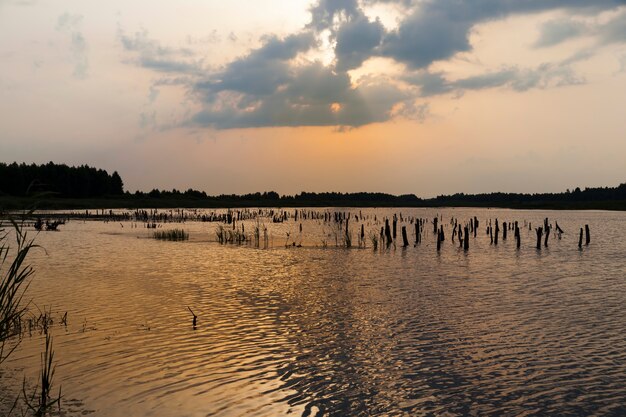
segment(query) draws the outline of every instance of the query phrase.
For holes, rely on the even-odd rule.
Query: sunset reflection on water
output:
[[[298,223],[266,224],[272,234],[272,249],[213,243],[216,224],[189,222],[182,225],[192,236],[188,242],[161,242],[150,239],[150,230],[113,223],[70,221],[58,233],[40,233],[36,241],[47,250],[32,257],[36,273],[28,295],[40,306],[52,306],[53,312],[68,312],[68,327],[56,325],[52,329],[58,364],[55,382],[63,387],[65,412],[71,415],[93,410],[98,416],[155,415],[334,415],[521,414],[619,414],[625,412],[626,342],[622,334],[626,324],[626,266],[626,214],[605,212],[552,212],[473,209],[363,209],[367,231],[380,229],[373,221],[394,213],[429,218],[441,213],[447,235],[441,253],[437,253],[431,227],[426,228],[422,245],[373,250],[369,240],[365,249],[321,246],[329,227],[315,220],[303,220],[302,247],[284,247],[286,232],[297,233]],[[548,249],[534,249],[534,231],[522,230],[522,247],[518,252],[511,232],[508,239],[492,246],[483,229],[472,239],[467,253],[451,242],[450,216],[464,221],[478,215],[482,229],[488,219],[528,221],[538,225],[546,217],[557,220],[566,233],[561,240],[550,238]],[[33,376],[37,373],[42,337],[35,334],[26,337],[7,366]],[[593,234],[591,246],[577,249],[578,228],[589,223]],[[199,316],[195,330],[187,305]]]

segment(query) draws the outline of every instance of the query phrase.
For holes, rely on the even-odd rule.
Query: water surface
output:
[[[346,250],[334,225],[317,220],[292,220],[276,224],[265,218],[270,248],[247,245],[221,245],[215,242],[216,223],[189,222],[163,225],[163,229],[182,227],[191,234],[188,242],[166,242],[150,239],[152,231],[128,222],[70,221],[57,232],[41,232],[36,240],[47,252],[37,251],[31,259],[36,271],[28,295],[40,308],[49,307],[57,317],[68,311],[68,326],[52,326],[57,364],[55,384],[63,389],[63,412],[67,415],[127,416],[356,415],[625,415],[626,402],[626,213],[591,211],[531,211],[472,209],[361,209],[362,219],[351,221],[353,247]],[[516,250],[512,232],[493,246],[484,229],[489,219],[540,224],[546,216],[566,231],[561,240],[551,235],[548,248],[536,251],[534,231],[522,228],[522,248]],[[25,336],[0,379],[7,392],[20,385],[23,373],[34,382],[44,338],[36,332]],[[358,227],[378,234],[383,217],[402,212],[412,245],[403,249],[400,244],[374,250],[368,238],[365,248],[357,248]],[[476,215],[482,224],[467,253],[451,240],[451,217],[464,221]],[[427,225],[422,244],[414,247],[412,217],[432,218],[441,214],[447,238],[438,254],[431,225]],[[578,249],[578,229],[588,223],[591,227],[592,245]],[[199,316],[195,330],[187,305]],[[256,222],[248,221],[245,228],[251,232]]]

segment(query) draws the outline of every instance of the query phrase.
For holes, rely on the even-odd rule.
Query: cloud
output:
[[[120,30],[119,40],[136,65],[166,74],[152,85],[181,85],[200,109],[182,125],[223,129],[286,126],[331,126],[356,127],[402,117],[423,120],[430,112],[424,98],[448,94],[460,97],[464,92],[500,88],[522,91],[585,83],[585,79],[572,69],[572,64],[592,57],[593,49],[583,50],[560,62],[545,63],[532,67],[505,66],[469,77],[454,79],[442,72],[431,71],[431,64],[473,50],[468,38],[476,24],[517,14],[525,14],[557,9],[575,10],[578,16],[592,16],[624,4],[624,0],[482,0],[319,0],[311,9],[311,22],[298,32],[282,37],[267,35],[261,38],[261,46],[219,68],[210,69],[203,66],[189,49],[165,47],[142,31],[129,36]],[[555,45],[591,29],[581,23],[555,20],[543,25],[536,47]],[[405,73],[395,78],[381,75],[353,80],[348,72],[362,67],[364,62],[373,57],[387,57],[404,66]],[[387,30],[378,19],[368,18],[361,8],[378,3],[394,4],[405,10],[397,29]],[[598,35],[611,42],[622,40],[624,25],[617,17]],[[334,61],[326,66],[313,58],[323,43],[334,51]],[[154,90],[150,96],[156,98]]]
[[[543,24],[540,30],[540,35],[534,45],[536,48],[549,47],[554,46],[572,38],[577,37],[585,33],[588,27],[583,23],[569,19],[558,19],[549,21]]]
[[[327,29],[335,30],[339,22],[343,21],[347,21],[355,17],[360,17],[364,15],[358,4],[357,0],[319,0],[317,4],[311,8],[311,22],[308,26],[318,31],[318,32]]]
[[[260,91],[254,87],[247,90],[221,90],[211,99],[204,102],[205,108],[193,117],[190,124],[220,129],[279,126],[361,126],[366,124],[390,120],[393,106],[409,97],[407,93],[389,83],[382,80],[374,80],[355,87],[351,85],[349,76],[344,73],[336,73],[318,62],[290,68],[285,74],[284,81],[278,85],[274,84],[273,91]]]
[[[495,88],[508,88],[521,92],[536,88],[541,89],[571,85],[579,85],[585,83],[585,79],[574,72],[565,61],[557,64],[545,63],[533,68],[506,67],[498,70],[455,80],[448,80],[442,72],[432,73],[423,70],[404,77],[405,81],[420,88],[420,96],[425,97],[435,96],[454,92],[458,97],[466,91],[476,91]]]
[[[624,4],[624,0],[599,0],[592,2],[580,0],[469,0],[464,1],[452,0],[428,0],[421,3],[402,21],[397,29],[387,34],[380,49],[381,54],[403,63],[413,69],[426,68],[435,61],[448,59],[458,53],[470,51],[469,35],[472,28],[479,23],[521,13],[533,13],[557,9],[575,9],[580,13],[596,13],[601,10],[611,9]],[[623,31],[616,30],[621,34]]]
[[[88,58],[88,45],[86,40],[80,29],[82,24],[83,16],[81,15],[75,15],[68,13],[64,13],[57,18],[57,31],[69,34],[71,57],[74,67],[73,76],[79,79],[87,78],[89,65]]]
[[[601,41],[604,43],[619,43],[626,42],[626,12],[623,12],[614,18],[604,25],[599,27]]]
[[[315,39],[311,32],[304,32],[300,34],[291,35],[283,39],[274,36],[266,37],[264,45],[249,54],[230,63],[222,70],[210,75],[205,79],[195,84],[194,90],[203,94],[205,98],[209,98],[222,91],[229,91],[258,96],[271,94],[282,84],[286,83],[290,77],[290,66],[288,61],[294,58],[300,53],[308,50],[315,45]]]
[[[147,30],[138,31],[131,35],[127,35],[121,27],[118,27],[118,31],[117,35],[120,42],[125,51],[132,54],[131,62],[145,68],[159,72],[180,74],[199,73],[202,68],[202,64],[201,60],[197,60],[192,50],[187,48],[175,48],[164,46],[156,40],[150,38]]]
[[[360,16],[340,26],[337,32],[337,40],[335,50],[335,56],[337,61],[336,66],[339,71],[344,71],[354,69],[360,67],[364,61],[373,55],[373,51],[378,47],[382,39],[384,32],[384,28],[380,21],[376,20],[372,22],[364,16]]]

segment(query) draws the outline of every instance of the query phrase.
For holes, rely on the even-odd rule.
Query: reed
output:
[[[60,410],[61,392],[61,387],[56,397],[51,397],[52,388],[52,384],[56,367],[53,363],[54,357],[54,351],[52,348],[52,338],[50,334],[46,332],[45,339],[45,344],[44,351],[41,355],[41,361],[40,380],[39,384],[33,391],[32,395],[27,395],[26,388],[26,380],[24,380],[22,389],[26,405],[37,417],[47,415],[49,410],[55,405],[58,405]]]
[[[26,313],[28,307],[21,301],[29,284],[28,280],[34,272],[32,267],[25,261],[31,249],[37,247],[33,238],[29,238],[25,229],[25,221],[10,220],[16,244],[13,250],[9,244],[10,233],[0,225],[0,365],[13,352],[18,345],[19,341],[9,350],[5,352],[5,343],[7,339],[22,332],[22,318]],[[60,406],[61,392],[60,388],[58,396],[54,398],[50,396],[55,368],[54,362],[54,352],[52,348],[52,339],[47,330],[52,323],[51,313],[44,310],[37,319],[45,335],[45,349],[42,355],[42,365],[40,375],[40,386],[36,388],[30,398],[26,393],[26,383],[24,379],[23,389],[24,401],[37,417],[44,415],[55,403]],[[16,407],[19,397],[15,401],[12,410]]]
[[[21,320],[26,308],[21,301],[28,286],[28,279],[33,273],[32,267],[26,263],[27,254],[36,246],[33,239],[29,238],[24,230],[23,223],[18,223],[12,219],[10,220],[15,236],[16,244],[14,251],[9,244],[10,233],[5,229],[0,229],[0,365],[15,348],[5,352],[5,341],[21,330]]]
[[[153,238],[158,240],[173,241],[184,241],[189,239],[189,234],[182,229],[171,229],[173,230],[157,231],[153,233]]]

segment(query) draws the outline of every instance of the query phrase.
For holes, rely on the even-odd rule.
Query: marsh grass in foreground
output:
[[[8,243],[11,235],[0,222],[0,365],[14,352],[20,340],[6,351],[5,344],[9,338],[20,335],[22,331],[22,318],[27,312],[27,306],[22,301],[29,279],[34,272],[32,267],[26,261],[27,256],[32,248],[39,247],[34,244],[34,239],[28,237],[26,232],[24,218],[20,222],[10,219],[16,246],[12,249]],[[45,350],[42,354],[40,389],[36,388],[30,397],[26,392],[26,378],[23,385],[23,399],[27,407],[37,416],[46,415],[49,409],[56,403],[60,407],[61,393],[60,388],[58,397],[51,398],[52,381],[55,369],[52,339],[48,331],[49,324],[51,324],[50,313],[44,311],[36,321],[44,323],[41,330],[45,333]],[[16,408],[20,399],[18,395],[7,415],[11,415]],[[62,320],[66,322],[66,314]],[[22,410],[22,415],[26,414]]]
[[[189,239],[189,234],[182,229],[172,229],[174,230],[159,231],[153,232],[153,238],[158,240],[173,241],[184,241]]]

